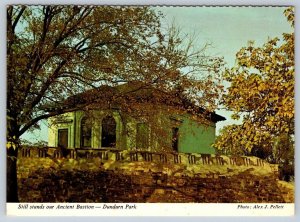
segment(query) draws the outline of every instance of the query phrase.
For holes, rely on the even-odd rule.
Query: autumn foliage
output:
[[[236,55],[237,62],[236,66],[226,71],[224,75],[225,79],[230,83],[227,94],[223,98],[223,105],[228,109],[234,112],[231,118],[236,119],[243,118],[242,124],[228,126],[223,129],[214,146],[220,151],[230,154],[253,155],[257,155],[277,163],[286,162],[293,162],[293,147],[295,122],[294,97],[295,72],[294,41],[294,33],[284,33],[281,39],[277,38],[268,40],[262,47],[254,47],[252,43],[247,47],[243,47]],[[292,26],[294,26],[294,8],[288,8],[283,12]],[[285,148],[280,145],[285,143]]]
[[[71,110],[62,106],[67,98],[90,89],[94,89],[104,85],[115,86],[134,81],[142,82],[144,87],[150,87],[169,92],[179,90],[192,101],[196,104],[212,110],[216,107],[216,100],[219,96],[221,89],[217,76],[222,64],[222,59],[206,56],[205,51],[206,46],[195,48],[191,41],[186,41],[187,37],[171,25],[168,31],[163,31],[160,21],[162,14],[148,7],[51,6],[9,6],[7,10],[7,69],[8,77],[7,108],[8,136],[18,138],[29,129],[38,125],[39,120]],[[55,112],[48,113],[49,107],[56,107]]]
[[[162,14],[150,7],[72,6],[55,5],[39,6],[9,5],[7,9],[7,141],[8,155],[12,161],[8,168],[8,178],[15,180],[8,182],[11,189],[8,195],[10,200],[17,200],[11,194],[16,192],[16,158],[20,136],[29,130],[39,126],[39,121],[50,117],[80,109],[86,109],[90,102],[78,104],[74,107],[65,106],[66,100],[80,93],[106,86],[115,87],[120,85],[137,81],[142,84],[134,88],[133,92],[150,87],[176,97],[179,93],[189,100],[193,105],[200,106],[210,111],[216,108],[216,103],[222,91],[219,75],[219,71],[223,63],[222,59],[206,55],[205,50],[208,46],[195,47],[191,38],[179,31],[175,26],[171,26],[167,29],[161,25]],[[86,101],[94,102],[88,97]]]

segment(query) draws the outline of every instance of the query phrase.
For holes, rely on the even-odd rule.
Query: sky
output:
[[[166,7],[158,9],[166,15],[166,23],[170,23],[174,20],[177,25],[182,28],[182,31],[189,33],[196,33],[199,45],[202,45],[208,42],[212,43],[212,48],[209,49],[207,53],[217,56],[224,57],[227,67],[233,67],[235,63],[235,55],[242,47],[247,46],[248,40],[255,41],[255,46],[262,46],[269,38],[282,37],[282,33],[289,33],[293,31],[290,25],[287,21],[283,13],[286,7],[253,7],[245,6],[243,7]],[[216,113],[226,117],[227,121],[217,122],[216,133],[218,134],[220,129],[225,126],[235,123],[240,124],[242,120],[235,121],[230,118],[232,112],[221,110],[216,110]]]
[[[282,37],[282,33],[289,33],[293,31],[283,14],[285,7],[251,7],[245,6],[243,7],[155,7],[155,9],[161,11],[165,16],[163,21],[163,25],[170,24],[174,21],[176,25],[180,27],[184,33],[195,33],[197,41],[194,43],[201,46],[208,42],[213,45],[207,52],[208,54],[223,57],[227,67],[232,67],[235,63],[235,55],[242,47],[247,46],[248,40],[255,40],[254,46],[260,46],[266,42],[269,38]],[[47,125],[45,121],[41,123],[41,130],[37,130],[31,133],[26,133],[21,137],[33,142],[39,140],[48,141]],[[217,123],[216,129],[217,134],[222,127],[235,123],[239,123],[242,121],[234,121],[230,118],[231,112],[219,110],[215,112],[225,117],[228,120]]]

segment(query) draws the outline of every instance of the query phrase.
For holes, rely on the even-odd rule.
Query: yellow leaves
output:
[[[253,139],[254,139],[254,142],[260,141],[258,140],[260,139],[258,135],[255,135]]]
[[[160,25],[161,14],[149,7],[120,7],[96,6],[88,7],[58,6],[26,6],[26,11],[32,13],[20,18],[18,33],[8,33],[8,38],[12,37],[17,41],[8,41],[8,87],[9,91],[7,101],[9,102],[10,112],[17,115],[16,119],[20,120],[17,124],[31,123],[43,117],[44,109],[40,109],[48,104],[59,105],[51,110],[58,110],[66,98],[93,87],[98,87],[105,84],[111,85],[126,82],[140,81],[148,85],[152,84],[160,91],[170,91],[177,87],[190,94],[186,98],[195,103],[197,97],[205,109],[214,107],[223,89],[220,85],[221,80],[219,72],[222,68],[223,59],[211,56],[203,56],[203,49],[196,46],[178,31],[176,27],[170,29],[167,35]],[[140,114],[144,112],[143,107],[138,110],[133,106],[128,106],[127,112]],[[201,70],[210,68],[209,74],[198,75]],[[92,101],[94,97],[82,99],[87,103]],[[156,95],[155,100],[160,103],[163,99]],[[177,103],[173,96],[169,103]],[[198,79],[201,85],[193,87]],[[85,109],[93,106],[95,104],[88,104]],[[40,13],[47,9],[49,13]],[[192,78],[192,74],[196,74],[197,78]],[[38,118],[31,121],[33,116]],[[140,102],[145,102],[142,98]]]
[[[7,142],[6,145],[7,150],[8,149],[13,148],[15,150],[17,146],[15,143],[10,141],[11,142]]]
[[[240,115],[239,115],[235,113],[236,114],[231,115],[231,118],[234,120],[239,120],[240,119]]]
[[[285,111],[281,113],[283,119],[284,117],[285,119],[288,118],[289,120],[293,120],[294,118],[294,112],[292,111]]]
[[[271,68],[270,66],[265,66],[265,72],[269,72]]]
[[[234,150],[238,153],[242,150],[250,150],[255,146],[265,147],[272,146],[272,137],[283,134],[293,134],[294,130],[294,87],[295,83],[294,78],[294,43],[293,34],[284,34],[284,39],[280,42],[278,38],[271,39],[261,47],[242,48],[236,55],[238,63],[232,68],[227,70],[225,75],[226,79],[232,85],[228,88],[228,92],[223,98],[222,103],[227,109],[233,111],[232,119],[238,119],[240,112],[247,113],[247,117],[243,119],[243,124],[239,126],[234,125],[225,127],[216,141],[216,145],[220,148]],[[293,9],[290,8],[285,11],[288,20],[293,20]]]
[[[256,123],[258,127],[266,127],[273,132],[281,132],[286,130],[280,127],[284,121],[289,121],[294,118],[293,112],[294,108],[294,63],[290,60],[292,57],[286,56],[287,51],[286,48],[290,46],[293,50],[293,42],[287,42],[281,43],[282,45],[277,46],[279,39],[276,38],[269,41],[263,47],[255,48],[250,52],[247,48],[242,48],[238,54],[237,52],[237,58],[241,63],[226,72],[226,76],[230,78],[231,85],[223,100],[223,104],[230,110],[237,112],[247,112],[253,117],[248,121],[252,124]],[[235,119],[238,117],[234,114],[231,118]],[[281,48],[285,44],[285,51]],[[243,68],[238,66],[244,64]]]
[[[258,90],[261,91],[265,90],[267,85],[265,83],[261,83],[258,87]]]
[[[294,16],[294,12],[295,8],[292,6],[290,7],[288,7],[284,12],[284,14],[289,22],[290,22],[293,27],[294,27],[294,19],[295,21]]]

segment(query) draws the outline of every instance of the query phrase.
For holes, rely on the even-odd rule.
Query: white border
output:
[[[296,6],[296,18],[298,17],[298,9],[300,1],[286,0],[249,0],[245,1],[237,0],[191,0],[187,1],[173,0],[154,0],[150,1],[144,0],[76,0],[29,0],[25,1],[21,0],[2,0],[0,3],[1,8],[0,21],[0,26],[1,30],[0,35],[2,42],[0,49],[0,54],[2,62],[0,80],[1,84],[0,91],[1,95],[0,100],[0,105],[1,109],[0,116],[0,125],[1,123],[0,133],[1,137],[0,142],[0,161],[1,165],[0,170],[1,177],[5,179],[0,180],[0,205],[0,221],[13,221],[17,220],[28,221],[48,221],[48,218],[31,218],[33,217],[24,218],[6,217],[6,178],[5,141],[5,133],[6,131],[5,122],[6,89],[6,65],[5,61],[6,55],[6,5],[9,4],[115,4],[138,5],[228,5],[279,5],[292,5]],[[296,216],[292,217],[284,217],[252,218],[254,217],[242,218],[243,221],[284,221],[299,221],[300,217],[297,213],[299,213],[299,208],[298,206],[300,198],[298,189],[296,189],[295,203],[296,209]],[[174,217],[175,215],[172,217],[166,219],[160,217],[160,221],[169,220],[173,222],[179,221],[193,220],[197,221],[201,220],[218,221],[240,221],[241,218],[228,217],[224,218],[223,217],[199,218]],[[300,113],[299,103],[300,95],[299,80],[300,82],[299,71],[299,45],[297,40],[296,43],[296,96],[296,113]],[[216,204],[217,205],[213,210],[215,216],[228,210],[223,204]],[[54,220],[63,221],[81,221],[87,219],[73,217],[67,218],[59,217]],[[299,187],[299,165],[296,161],[296,186]],[[300,122],[297,114],[296,116],[296,137],[299,138],[299,126]],[[122,222],[131,221],[140,221],[141,217],[133,218],[129,218],[123,217]],[[296,151],[295,155],[297,161],[299,158],[299,142],[296,138]],[[296,39],[299,39],[299,23],[296,19]],[[110,218],[109,221],[119,221],[121,218]],[[92,221],[99,221],[99,218],[87,218]],[[145,215],[149,210],[151,209],[145,209]],[[152,220],[151,218],[145,219],[142,220]],[[170,205],[170,209],[175,206]],[[243,215],[246,216],[245,212]]]
[[[252,203],[230,204],[202,203],[188,204],[176,203],[172,204],[158,203],[142,203],[137,204],[133,203],[17,203],[7,203],[7,214],[14,216],[73,216],[127,216],[187,216],[271,216],[294,216],[294,204],[256,204]]]

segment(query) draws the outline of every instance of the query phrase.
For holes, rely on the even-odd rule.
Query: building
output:
[[[67,99],[64,105],[69,107],[78,106],[77,110],[60,115],[55,117],[49,118],[49,131],[48,142],[50,147],[74,148],[102,148],[124,150],[171,151],[186,153],[204,153],[211,154],[215,153],[215,149],[211,146],[215,139],[215,134],[216,122],[226,119],[212,112],[207,112],[197,106],[196,113],[187,111],[192,105],[179,97],[175,99],[170,97],[166,94],[162,95],[152,88],[148,88],[135,92],[132,85],[126,84],[125,86],[111,87],[101,87],[95,91],[91,90],[85,93]],[[91,105],[80,108],[80,104],[86,104],[87,102]],[[121,91],[123,96],[122,99],[116,99]],[[128,97],[130,89],[132,93]],[[91,103],[86,100],[94,101]]]

